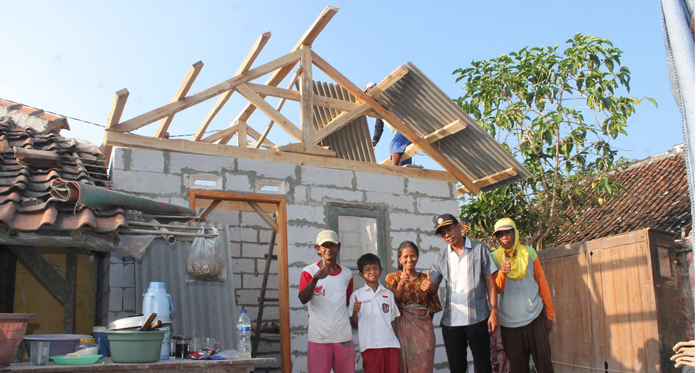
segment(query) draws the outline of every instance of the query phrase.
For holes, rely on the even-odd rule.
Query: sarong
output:
[[[399,353],[400,357],[400,373],[433,373],[435,345],[435,338],[432,320],[428,314],[428,309],[422,305],[412,304],[404,307],[401,317],[397,318],[397,333],[401,346]]]

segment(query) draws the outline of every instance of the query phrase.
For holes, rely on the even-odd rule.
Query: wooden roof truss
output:
[[[108,119],[104,137],[104,151],[106,158],[110,159],[113,146],[141,148],[210,155],[237,157],[295,163],[392,174],[396,172],[407,176],[411,174],[423,178],[461,182],[465,190],[476,194],[481,187],[463,173],[431,145],[436,140],[466,128],[465,124],[456,122],[448,124],[434,133],[421,137],[373,98],[403,77],[408,72],[402,65],[390,74],[368,93],[364,92],[319,55],[312,50],[312,43],[337,12],[339,7],[327,6],[289,53],[267,63],[254,67],[257,58],[270,38],[270,32],[260,35],[237,70],[233,77],[194,94],[188,93],[203,66],[202,62],[193,63],[171,103],[124,121],[120,121],[129,93],[126,88],[116,92]],[[361,116],[369,116],[383,119],[414,143],[406,154],[408,158],[420,149],[441,165],[447,172],[397,167],[386,164],[372,164],[341,159],[327,160],[336,156],[335,152],[317,144]],[[178,112],[215,98],[216,100],[190,140],[170,139],[168,135],[169,126]],[[249,101],[227,128],[205,136],[209,125],[235,92]],[[317,67],[355,98],[354,102],[313,93],[312,71]],[[313,109],[315,105],[342,112],[321,128],[315,129],[313,125]],[[278,147],[266,137],[273,125],[278,125],[298,142]],[[294,123],[280,112],[286,100],[298,101],[300,108],[300,124]],[[257,109],[270,118],[268,126],[260,133],[246,124]],[[154,137],[136,135],[132,132],[159,121]],[[274,107],[266,101],[265,97],[278,97],[281,101]],[[291,74],[296,69],[286,88],[277,87]],[[266,84],[256,84],[251,81],[267,75]],[[237,144],[228,144],[236,134]]]

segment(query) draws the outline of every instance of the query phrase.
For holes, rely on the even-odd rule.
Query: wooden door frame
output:
[[[190,189],[188,193],[190,206],[193,209],[204,207],[223,208],[238,211],[256,211],[276,231],[277,249],[279,307],[281,355],[281,371],[285,373],[291,372],[291,354],[289,299],[289,281],[288,273],[289,267],[287,233],[287,208],[285,196],[278,196],[251,194],[205,190]],[[198,200],[211,200],[210,204],[206,206],[196,206]],[[275,214],[274,228],[272,218],[263,212],[271,212]],[[268,211],[270,206],[274,207],[274,211]],[[226,204],[222,202],[231,202]]]

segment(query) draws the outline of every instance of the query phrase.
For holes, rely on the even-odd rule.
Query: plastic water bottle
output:
[[[251,359],[251,344],[250,340],[251,332],[251,322],[246,310],[241,310],[241,314],[237,326],[238,342],[237,351],[237,355],[239,359]]]

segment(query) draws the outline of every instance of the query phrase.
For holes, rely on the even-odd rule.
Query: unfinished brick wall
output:
[[[192,179],[208,177],[218,190],[239,193],[280,195],[286,197],[290,295],[290,314],[293,372],[305,372],[307,368],[306,359],[308,318],[307,309],[298,299],[300,273],[305,266],[318,258],[313,246],[318,232],[329,227],[330,206],[347,206],[384,211],[387,236],[388,262],[383,264],[390,271],[397,270],[396,249],[403,240],[414,241],[422,249],[418,268],[423,271],[429,268],[437,253],[444,245],[443,241],[432,233],[434,216],[446,212],[457,214],[458,208],[454,183],[344,170],[331,169],[262,161],[118,148],[115,153],[112,173],[115,188],[156,200],[188,207],[187,193]],[[247,308],[255,328],[259,293],[272,230],[256,213],[216,210],[208,217],[207,221],[229,224],[238,312],[242,307]],[[437,348],[435,358],[436,372],[449,371],[440,331],[436,330]],[[277,298],[277,263],[272,263],[267,297]],[[270,303],[264,313],[264,320],[271,325],[280,321],[277,303]],[[261,342],[258,352],[279,358],[279,343]],[[274,185],[277,190],[269,192],[260,189],[265,185]],[[111,284],[114,295],[128,287],[115,287]],[[122,263],[112,263],[112,271]],[[439,325],[439,313],[433,323]],[[353,337],[357,344],[357,331]],[[115,309],[109,316],[118,314]]]

